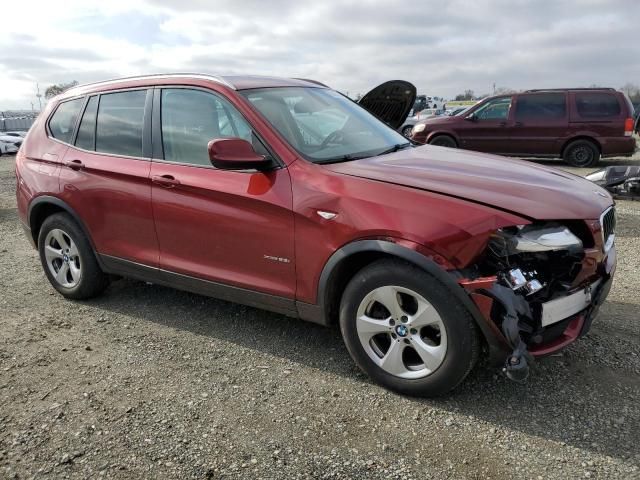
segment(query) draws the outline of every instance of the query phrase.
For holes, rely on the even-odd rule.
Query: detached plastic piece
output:
[[[640,166],[613,166],[599,170],[588,175],[585,178],[604,188],[612,194],[615,198],[640,199]]]

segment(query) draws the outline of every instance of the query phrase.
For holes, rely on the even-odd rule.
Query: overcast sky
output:
[[[564,1],[525,0],[413,1],[322,0],[317,2],[274,0],[83,0],[37,1],[23,0],[4,5],[0,33],[0,110],[37,106],[36,81],[42,91],[53,83],[75,80],[83,83],[122,76],[159,72],[242,73],[314,78],[351,95],[364,92],[387,79],[404,79],[413,82],[421,93],[450,97],[470,87],[478,94],[491,92],[494,81],[497,87],[523,88],[601,85],[619,87],[629,81],[640,85],[640,0],[586,0]]]

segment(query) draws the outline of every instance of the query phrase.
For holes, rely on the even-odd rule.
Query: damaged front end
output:
[[[463,272],[464,278],[458,281],[467,291],[499,340],[500,348],[492,355],[504,361],[503,371],[512,380],[523,381],[527,378],[530,364],[534,357],[550,354],[564,347],[588,331],[600,305],[608,295],[615,266],[615,248],[613,244],[615,223],[615,213],[611,207],[598,221],[544,222],[498,229],[492,236],[484,252],[472,267]]]

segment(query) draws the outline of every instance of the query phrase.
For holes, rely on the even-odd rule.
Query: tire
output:
[[[67,213],[57,213],[46,218],[41,227],[38,238],[38,249],[42,266],[47,277],[52,286],[66,298],[78,300],[92,298],[102,293],[109,283],[109,277],[103,273],[99,266],[89,241],[77,223]]]
[[[346,347],[357,365],[375,381],[389,389],[405,394],[416,396],[437,396],[448,392],[457,386],[470,373],[478,358],[481,346],[478,330],[469,312],[460,304],[452,301],[452,296],[448,289],[435,278],[421,269],[409,263],[391,259],[384,259],[373,263],[359,271],[345,288],[340,307],[340,328]],[[386,303],[392,307],[380,308]]]
[[[566,163],[572,166],[585,168],[587,167],[591,167],[597,164],[600,159],[600,152],[597,146],[592,141],[586,140],[577,140],[568,144],[563,153],[563,158]]]
[[[454,138],[453,138],[448,135],[438,135],[429,141],[429,145],[440,146],[450,148],[457,148],[457,144]]]
[[[413,127],[412,125],[409,125],[402,128],[401,133],[404,137],[409,138],[411,137],[411,135]]]

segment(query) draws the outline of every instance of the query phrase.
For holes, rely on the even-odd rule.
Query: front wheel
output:
[[[433,138],[429,143],[430,145],[446,147],[451,148],[457,148],[457,144],[455,140],[451,137],[447,135],[440,135]]]
[[[409,125],[402,128],[401,132],[404,137],[409,138],[411,137],[411,135],[413,127],[412,125]]]
[[[456,386],[468,375],[478,358],[480,343],[476,326],[468,311],[461,304],[451,301],[452,295],[444,285],[423,270],[411,264],[394,260],[381,260],[364,268],[350,281],[343,295],[340,311],[340,327],[347,348],[357,365],[374,380],[386,387],[405,394],[423,396],[434,396],[446,393]]]

